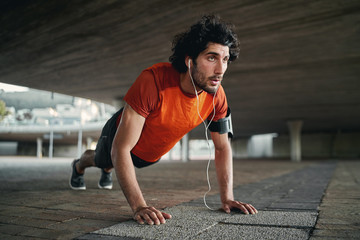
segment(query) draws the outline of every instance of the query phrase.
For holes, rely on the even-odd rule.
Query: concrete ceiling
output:
[[[316,132],[360,131],[360,1],[338,0],[289,1],[271,0],[266,1],[242,0],[202,1],[184,0],[171,1],[157,0],[120,0],[68,1],[46,0],[18,1],[4,0],[0,2],[0,82],[9,83],[93,99],[111,104],[116,99],[121,99],[141,71],[145,68],[159,61],[168,61],[173,35],[182,31],[199,19],[202,14],[211,12],[216,13],[236,25],[236,30],[241,42],[240,59],[230,65],[223,83],[232,110],[235,137],[239,137],[265,133],[287,133],[287,120],[300,119],[304,121],[303,132]]]

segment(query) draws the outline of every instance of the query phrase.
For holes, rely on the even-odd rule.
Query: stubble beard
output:
[[[191,71],[191,75],[192,74],[195,86],[210,94],[215,94],[220,85],[222,80],[222,77],[219,77],[215,75],[210,77],[206,78],[205,74],[204,74],[197,69],[196,64]],[[213,79],[220,79],[220,83],[216,86],[209,86],[207,83]]]

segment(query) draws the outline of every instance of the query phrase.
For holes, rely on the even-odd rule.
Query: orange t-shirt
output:
[[[146,69],[142,72],[128,91],[124,99],[137,113],[146,118],[142,132],[138,141],[131,152],[140,158],[148,162],[155,162],[172,148],[183,136],[202,122],[198,114],[197,104],[199,104],[199,111],[202,118],[210,120],[213,116],[213,95],[205,92],[200,93],[198,103],[195,95],[184,93],[180,87],[180,74],[173,67],[170,63],[158,63]],[[226,116],[228,106],[224,90],[220,85],[215,98],[215,116],[212,121],[216,121]]]

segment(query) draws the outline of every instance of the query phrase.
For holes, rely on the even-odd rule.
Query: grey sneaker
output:
[[[112,175],[111,171],[110,173],[105,172],[102,168],[101,171],[101,177],[98,183],[98,187],[101,189],[112,189],[113,185],[112,180]]]
[[[76,170],[75,164],[79,161],[81,160],[77,159],[76,159],[72,162],[71,167],[71,176],[69,182],[70,187],[74,190],[86,190],[86,187],[84,181],[84,176],[83,174],[79,174]]]

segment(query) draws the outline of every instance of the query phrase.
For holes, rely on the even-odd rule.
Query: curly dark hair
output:
[[[222,21],[219,16],[213,15],[204,15],[200,21],[190,27],[188,31],[179,34],[175,36],[172,45],[172,50],[173,54],[169,58],[169,60],[172,64],[176,70],[182,73],[187,71],[187,67],[185,63],[185,57],[188,56],[195,61],[199,54],[207,48],[209,42],[217,43],[229,47],[229,51],[230,55],[229,62],[236,60],[239,54],[239,43],[237,36],[233,30],[233,26],[229,24]]]

